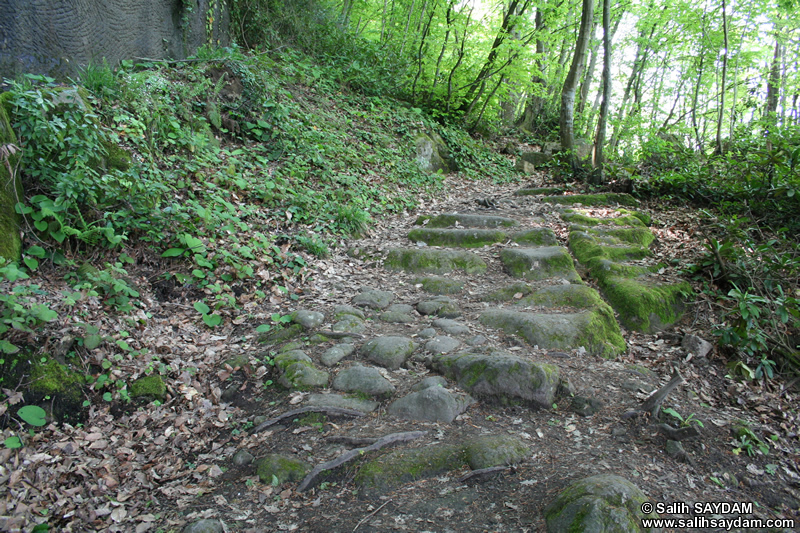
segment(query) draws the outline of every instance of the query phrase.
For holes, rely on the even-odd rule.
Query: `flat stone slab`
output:
[[[393,292],[371,289],[358,293],[352,300],[353,305],[357,307],[364,307],[379,310],[388,307],[394,298]]]
[[[649,500],[643,492],[631,482],[619,476],[611,474],[600,474],[576,481],[563,490],[543,511],[548,532],[587,531],[611,531],[621,533],[654,533],[659,530],[642,527],[642,518],[654,519],[659,517],[657,513],[642,514],[641,505]]]
[[[317,394],[310,394],[306,399],[305,404],[310,406],[329,407],[333,407],[347,409],[352,409],[366,413],[376,410],[380,406],[380,402],[350,397],[340,394],[333,393],[323,394],[315,393]]]
[[[453,300],[445,296],[438,296],[432,299],[419,302],[416,307],[418,312],[423,315],[435,315],[444,318],[452,319],[461,316],[461,311]]]
[[[672,284],[666,283],[659,283],[640,278],[632,279],[611,276],[599,280],[599,285],[612,307],[618,312],[620,321],[627,329],[648,333],[653,333],[664,330],[676,322],[681,318],[685,305],[686,296],[692,292],[691,286],[686,282]]]
[[[413,242],[422,242],[430,246],[443,246],[473,248],[477,248],[497,243],[506,241],[508,237],[507,233],[499,230],[481,229],[454,229],[432,228],[419,228],[409,231],[408,238]]]
[[[479,274],[485,272],[487,268],[485,261],[474,253],[459,250],[423,249],[415,249],[391,249],[384,261],[384,266],[391,270],[403,270],[414,273],[422,273],[443,274],[458,270],[464,271],[468,274]]]
[[[442,214],[434,216],[420,216],[415,223],[417,225],[424,225],[430,228],[445,228],[459,225],[468,228],[498,228],[503,227],[507,228],[519,225],[519,222],[513,219],[499,216],[490,216],[475,214],[464,214],[454,213],[452,214]]]
[[[508,271],[512,276],[532,280],[540,280],[559,277],[569,280],[581,279],[574,268],[573,260],[566,248],[558,246],[546,246],[534,248],[507,248],[501,251],[500,258]]]
[[[470,333],[469,328],[465,325],[452,319],[444,318],[440,318],[432,321],[432,326],[440,329],[449,335],[465,335]]]
[[[509,334],[518,335],[530,344],[543,349],[569,350],[583,347],[590,353],[609,357],[613,357],[625,351],[626,345],[613,314],[608,306],[587,309],[576,313],[535,313],[501,309],[489,309],[482,314],[479,319],[482,324],[502,330]]]
[[[475,400],[467,394],[450,390],[442,387],[429,387],[407,395],[390,404],[387,409],[387,413],[393,416],[404,419],[411,420],[450,423],[459,415],[463,413]]]
[[[445,277],[437,276],[431,276],[427,277],[414,278],[413,283],[421,287],[425,291],[429,293],[439,295],[454,294],[462,291],[464,286],[461,281]]]
[[[383,367],[391,369],[399,369],[418,346],[409,337],[393,336],[386,336],[373,339],[364,344],[361,348],[360,353],[376,364]]]
[[[561,218],[566,221],[572,223],[590,227],[603,225],[608,226],[630,226],[637,227],[646,225],[641,218],[650,219],[642,215],[637,216],[630,214],[626,214],[616,217],[603,218],[591,217],[581,210],[577,209],[565,209],[561,214]],[[629,213],[626,209],[625,213]]]
[[[340,361],[354,352],[355,348],[353,344],[345,343],[340,343],[326,350],[320,357],[320,362],[324,365],[330,367],[335,365]]]
[[[595,194],[583,194],[556,196],[546,196],[541,200],[544,202],[563,204],[575,204],[579,203],[584,205],[601,206],[614,206],[618,205],[634,207],[638,207],[639,203],[634,197],[624,193],[599,193]]]
[[[447,336],[437,336],[425,342],[425,349],[430,352],[438,354],[450,353],[457,349],[461,345],[461,341]]]
[[[395,392],[395,388],[381,373],[376,367],[367,367],[360,365],[355,365],[348,368],[342,369],[334,379],[332,385],[334,389],[346,392],[356,392],[374,396],[390,396]]]
[[[603,306],[607,305],[602,299],[599,293],[594,289],[585,285],[571,284],[566,285],[556,285],[545,287],[519,299],[515,302],[517,306],[541,306],[550,308],[569,307],[586,309],[598,306]]]
[[[533,246],[554,246],[558,244],[557,237],[552,229],[545,227],[539,227],[516,233],[511,236],[512,241],[521,244]]]
[[[447,354],[434,357],[431,364],[435,370],[458,383],[461,388],[476,396],[492,397],[501,401],[523,401],[542,408],[551,408],[559,380],[559,368],[553,365],[542,363],[535,363],[527,359],[500,352],[491,354],[479,354],[469,353]]]
[[[290,314],[292,322],[302,325],[305,329],[312,329],[318,327],[324,321],[324,314],[318,312],[307,310],[298,310]]]

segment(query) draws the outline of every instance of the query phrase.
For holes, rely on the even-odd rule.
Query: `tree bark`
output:
[[[723,49],[720,96],[719,107],[717,122],[716,143],[715,153],[720,156],[723,152],[722,139],[722,129],[725,107],[726,78],[727,74],[728,42],[728,28],[726,10],[726,0],[721,0],[722,6],[723,42]]]
[[[574,153],[574,110],[575,96],[579,77],[585,62],[587,49],[592,27],[594,4],[594,0],[583,0],[583,6],[580,27],[575,50],[569,72],[563,86],[561,94],[560,129],[560,137],[562,149],[568,152],[573,173],[578,170],[578,160]]]
[[[611,90],[610,70],[611,54],[610,23],[610,0],[603,0],[603,20],[602,22],[604,31],[603,40],[604,59],[603,62],[603,98],[599,115],[593,160],[593,165],[594,169],[592,178],[592,182],[596,184],[601,184],[605,182],[604,170],[603,151],[605,140],[607,119],[609,108],[609,102]]]

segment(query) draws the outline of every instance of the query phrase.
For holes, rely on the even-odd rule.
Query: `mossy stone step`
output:
[[[489,309],[482,314],[479,319],[482,324],[502,330],[509,334],[518,335],[532,345],[545,349],[569,350],[584,347],[589,353],[611,358],[625,351],[626,345],[610,307],[606,306],[593,307],[576,313],[534,313],[503,309]]]
[[[390,250],[384,261],[384,266],[391,270],[403,270],[408,272],[417,273],[446,274],[455,270],[460,270],[470,274],[479,274],[485,272],[487,268],[486,262],[474,253],[458,250],[448,250],[421,248],[415,248],[405,249],[397,248]]]
[[[436,276],[431,276],[427,277],[420,277],[413,280],[413,283],[420,286],[425,291],[429,293],[439,295],[454,294],[462,291],[464,287],[463,282],[446,277]]]
[[[569,233],[569,246],[575,256],[581,264],[588,266],[589,262],[594,258],[615,261],[637,260],[645,258],[651,255],[649,248],[636,244],[625,243],[619,239],[610,235],[595,235],[586,231],[574,230]]]
[[[558,244],[557,237],[552,229],[545,227],[537,227],[530,229],[521,231],[512,235],[511,238],[515,243],[531,246],[553,246]]]
[[[509,228],[519,225],[518,221],[513,219],[504,217],[473,214],[464,214],[454,213],[452,214],[444,214],[433,216],[424,215],[419,217],[414,224],[419,225],[425,225],[430,228],[445,228],[459,225],[468,228]]]
[[[610,238],[611,242],[618,244],[631,244],[641,246],[647,248],[655,239],[654,235],[647,227],[603,227],[585,228],[581,226],[573,226],[572,231],[583,231],[597,237],[604,238]]]
[[[573,208],[568,208],[561,211],[561,218],[567,222],[578,224],[585,226],[598,226],[602,225],[611,226],[645,226],[650,224],[651,218],[646,214],[624,209],[619,209],[615,211],[622,216],[602,218],[589,216],[585,210]]]
[[[507,248],[501,251],[500,258],[508,271],[513,276],[533,280],[541,280],[550,278],[559,277],[569,280],[581,280],[574,267],[573,260],[566,248],[558,246],[547,246],[532,248]]]
[[[655,282],[646,278],[627,278],[615,276],[609,276],[598,280],[601,288],[609,302],[619,314],[619,319],[623,326],[629,329],[646,333],[653,333],[664,330],[679,320],[684,312],[686,295],[691,294],[691,287],[687,281],[672,284]]]
[[[564,188],[552,187],[536,187],[534,188],[525,188],[518,190],[514,193],[517,196],[529,196],[552,195],[559,195],[564,192]]]
[[[417,228],[409,231],[408,238],[414,242],[423,242],[430,246],[449,246],[470,248],[481,247],[508,240],[508,236],[504,231],[484,229],[454,229],[432,228]]]
[[[603,206],[613,206],[618,205],[634,207],[638,207],[639,203],[636,199],[629,195],[624,193],[599,193],[595,194],[583,194],[552,196],[545,196],[541,201],[565,205],[580,203],[584,205]]]

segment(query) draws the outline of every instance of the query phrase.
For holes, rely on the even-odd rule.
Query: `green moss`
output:
[[[512,239],[515,243],[537,246],[552,246],[558,243],[556,236],[552,229],[543,227],[536,228],[513,235]]]
[[[638,211],[621,208],[617,211],[625,215],[629,215],[638,219],[646,226],[650,226],[652,222],[652,217],[645,213]]]
[[[290,481],[301,481],[311,469],[310,465],[301,460],[278,454],[271,454],[258,461],[256,470],[257,474],[262,482],[272,484],[277,480],[278,484]]]
[[[487,435],[472,439],[465,444],[466,459],[471,469],[479,469],[515,463],[520,461],[529,455],[530,449],[521,439],[508,435]]]
[[[450,278],[433,276],[433,277],[415,278],[412,283],[422,285],[423,290],[429,293],[438,295],[453,294],[463,291],[463,282]]]
[[[498,230],[478,229],[450,229],[418,228],[409,232],[408,237],[412,242],[423,242],[431,246],[453,246],[469,248],[474,248],[481,247],[504,241],[507,239],[506,233]]]
[[[642,259],[651,255],[650,251],[646,247],[635,245],[607,244],[602,244],[592,235],[583,231],[571,231],[569,237],[569,245],[571,250],[580,263],[587,265],[594,258],[606,259],[612,261],[629,260]],[[611,240],[616,238],[608,236]]]
[[[644,247],[648,247],[656,238],[651,231],[644,227],[623,228],[617,227],[615,228],[597,228],[588,230],[589,233],[600,236],[610,236],[622,242],[633,244]]]
[[[108,170],[116,170],[125,171],[129,170],[133,162],[131,154],[123,148],[111,143],[107,143],[105,147],[107,152],[105,164]]]
[[[15,261],[19,260],[21,253],[21,244],[19,226],[19,217],[16,213],[15,208],[17,201],[24,198],[21,182],[16,174],[13,181],[8,171],[7,163],[12,169],[16,169],[20,158],[20,152],[9,156],[8,161],[0,156],[0,257]],[[10,121],[10,102],[11,94],[7,92],[0,94],[0,147],[7,144],[17,145],[17,140]]]
[[[160,375],[152,375],[140,378],[136,380],[129,385],[130,393],[131,398],[146,397],[163,402],[166,398],[166,387],[164,382]]]
[[[82,395],[82,388],[85,383],[83,376],[76,372],[52,359],[48,359],[45,363],[40,361],[31,364],[31,382],[30,391],[38,395],[47,396],[56,396],[71,402],[76,402],[80,400]]]
[[[519,300],[517,305],[526,306],[563,307],[588,308],[598,306],[607,305],[602,299],[597,291],[587,286],[583,285],[569,284],[571,285],[558,285],[543,288],[530,295]]]
[[[384,266],[389,269],[396,270],[403,270],[411,272],[422,273],[444,274],[457,269],[462,270],[468,274],[478,274],[486,271],[487,265],[480,257],[470,252],[449,250],[411,249],[392,249],[384,261]]]
[[[622,205],[626,206],[635,207],[639,205],[638,201],[630,195],[623,193],[600,193],[596,194],[584,194],[561,196],[546,196],[541,200],[545,202],[561,204],[571,204],[580,203],[585,205],[604,206]]]
[[[362,488],[383,490],[395,487],[404,483],[438,475],[444,472],[461,468],[467,463],[464,447],[460,445],[438,445],[412,449],[397,450],[379,457],[364,464],[356,476],[355,481],[358,486]]]
[[[566,221],[572,223],[590,227],[599,226],[630,226],[639,227],[644,226],[641,218],[632,214],[634,212],[623,209],[616,210],[621,213],[631,213],[619,217],[601,218],[592,217],[585,214],[580,209],[565,209],[561,214],[561,218]],[[642,214],[642,218],[647,216]]]
[[[591,347],[591,350],[605,358],[612,359],[618,355],[625,352],[627,348],[626,344],[612,310],[607,304],[603,303],[602,305],[598,305],[592,312],[590,319],[588,328],[585,329],[585,334],[577,338],[576,345],[581,346]]]
[[[465,227],[484,227],[488,228],[509,227],[513,227],[518,225],[518,221],[504,217],[455,213],[453,214],[443,214],[434,216],[424,215],[419,217],[415,222],[416,225],[424,225],[430,228],[446,228],[458,225]]]
[[[684,294],[691,293],[691,286],[686,282],[669,285],[657,285],[644,281],[615,277],[609,277],[601,284],[601,288],[611,304],[619,314],[621,323],[628,329],[650,333],[660,330],[676,322],[681,316],[684,305]]]
[[[271,345],[290,340],[303,334],[305,330],[301,324],[292,324],[287,326],[275,328],[268,332],[259,336],[259,342]]]

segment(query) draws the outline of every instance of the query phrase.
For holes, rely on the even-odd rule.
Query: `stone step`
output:
[[[414,242],[421,242],[431,246],[476,248],[508,241],[534,246],[547,246],[556,245],[558,241],[555,234],[550,228],[542,227],[536,227],[529,229],[511,233],[507,231],[471,228],[467,229],[443,228],[417,228],[410,231],[407,237]]]
[[[596,194],[582,194],[568,195],[546,196],[541,199],[544,202],[566,205],[577,204],[596,206],[623,206],[636,207],[640,204],[635,198],[628,194],[622,193],[598,193]]]
[[[425,215],[418,217],[415,223],[417,225],[424,225],[430,228],[444,228],[456,226],[460,226],[470,228],[508,228],[518,226],[519,222],[513,219],[499,216],[492,216],[476,214],[469,214],[453,213],[451,214],[442,214],[433,216]]]
[[[580,277],[574,267],[573,260],[566,248],[559,246],[543,246],[545,247],[522,248],[506,248],[501,251],[500,258],[511,276],[531,280],[542,280],[550,278],[559,278],[579,282]]]
[[[444,274],[459,270],[469,274],[479,274],[485,272],[487,268],[485,261],[474,253],[457,250],[447,250],[423,248],[396,248],[390,250],[384,261],[384,266],[391,270],[401,270],[413,273],[419,273]]]

